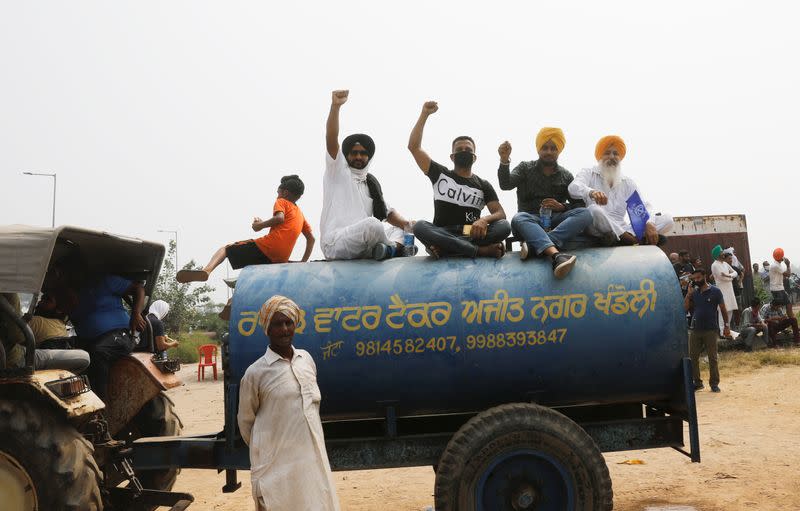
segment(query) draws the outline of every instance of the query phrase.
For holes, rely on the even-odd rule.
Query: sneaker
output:
[[[554,257],[552,263],[554,276],[558,279],[561,279],[568,275],[576,261],[576,256],[564,253],[557,253]]]
[[[393,257],[395,254],[395,247],[390,246],[382,243],[377,243],[374,247],[372,253],[373,258],[377,261],[381,261]]]
[[[694,383],[694,389],[695,391],[702,390],[705,388],[703,382],[701,381],[702,382],[698,382]]]
[[[717,393],[721,392],[721,390],[718,385],[712,385],[711,387],[711,391],[715,393]]]
[[[523,241],[522,243],[521,241],[520,256],[520,260],[526,260],[529,256],[529,248],[527,242]]]

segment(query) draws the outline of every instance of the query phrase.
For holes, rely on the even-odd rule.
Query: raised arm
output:
[[[422,110],[418,119],[412,130],[409,138],[408,147],[420,169],[427,175],[430,167],[431,159],[429,155],[423,150],[421,146],[424,127],[428,117],[438,110],[438,104],[434,101],[429,101],[423,104]]]
[[[338,140],[339,132],[339,113],[340,107],[348,100],[349,90],[337,90],[332,92],[332,101],[326,125],[326,148],[328,153],[332,159],[336,159],[339,149],[339,144]]]
[[[521,169],[519,165],[515,168],[513,172],[510,172],[510,156],[512,149],[511,144],[507,141],[505,141],[499,146],[498,151],[500,158],[500,163],[498,169],[498,179],[501,190],[511,190],[517,187],[520,181],[520,173]]]

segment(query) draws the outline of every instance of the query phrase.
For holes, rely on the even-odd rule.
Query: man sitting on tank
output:
[[[415,222],[414,233],[425,246],[430,255],[435,258],[449,256],[501,258],[506,252],[502,241],[510,235],[511,228],[493,187],[489,182],[472,173],[472,167],[476,159],[476,148],[474,140],[467,136],[459,136],[452,143],[450,157],[454,164],[454,170],[450,170],[433,160],[421,146],[424,128],[427,118],[438,110],[438,104],[434,101],[427,101],[423,106],[419,117],[410,135],[408,147],[419,167],[432,183],[434,202],[434,222],[421,221]],[[488,209],[489,215],[480,217],[484,206]]]
[[[273,216],[265,220],[255,216],[251,225],[253,231],[257,232],[266,228],[270,229],[268,234],[259,238],[236,242],[222,247],[216,251],[206,266],[199,270],[184,269],[177,272],[176,280],[182,283],[207,281],[211,273],[217,267],[227,258],[233,269],[239,269],[249,265],[279,263],[284,263],[288,261],[297,240],[302,233],[306,240],[305,252],[301,261],[306,262],[310,257],[315,241],[311,228],[296,203],[304,193],[304,182],[296,175],[288,175],[282,177],[277,189],[277,197],[272,209]]]
[[[620,136],[610,135],[601,138],[596,145],[595,156],[598,164],[594,167],[582,170],[569,185],[568,189],[571,197],[585,201],[594,220],[587,229],[587,233],[600,238],[603,245],[635,245],[640,244],[661,245],[666,242],[665,234],[671,231],[673,224],[672,216],[664,213],[649,213],[654,210],[642,197],[636,184],[631,178],[622,174],[621,163],[626,155],[626,144]]]
[[[339,111],[350,95],[348,90],[338,90],[332,92],[332,101],[326,125],[326,166],[323,179],[323,203],[320,223],[321,247],[324,257],[329,260],[372,258],[379,260],[407,254],[403,249],[404,231],[411,231],[412,224],[386,203],[379,181],[370,171],[375,150],[375,144],[372,138],[364,134],[353,134],[343,140],[340,152],[339,139]]]
[[[101,399],[106,400],[109,371],[115,361],[132,352],[137,343],[134,333],[144,331],[146,324],[142,313],[145,303],[145,293],[142,283],[106,273],[90,273],[80,254],[74,253],[56,262],[55,268],[56,296],[62,309],[67,313],[76,331],[78,346],[89,352],[92,361],[87,372],[93,390]],[[123,297],[132,297],[132,311],[128,312],[122,302]]]
[[[570,172],[558,164],[558,158],[565,145],[565,136],[560,128],[545,127],[540,130],[536,137],[535,144],[539,159],[534,161],[522,161],[510,172],[511,145],[507,140],[499,146],[500,164],[498,170],[498,180],[502,190],[517,189],[518,213],[512,218],[511,225],[513,233],[521,242],[520,260],[527,259],[532,248],[535,255],[550,258],[555,278],[563,278],[570,272],[576,261],[576,256],[561,251],[570,240],[584,231],[592,222],[592,217],[582,200],[570,198],[567,187],[574,179]]]

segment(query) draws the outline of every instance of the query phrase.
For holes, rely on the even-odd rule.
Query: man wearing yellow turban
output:
[[[501,189],[506,190],[517,188],[518,212],[513,218],[511,224],[515,237],[521,240],[522,248],[520,254],[522,260],[527,259],[531,248],[538,256],[550,257],[552,263],[554,276],[561,279],[568,274],[576,262],[576,256],[560,251],[567,243],[592,223],[592,217],[582,201],[570,199],[568,187],[573,180],[572,174],[556,162],[565,145],[564,133],[560,128],[544,127],[537,134],[535,142],[539,159],[532,161],[522,161],[510,172],[511,145],[507,140],[499,146],[500,164],[498,170],[498,178]]]
[[[616,135],[609,135],[601,138],[597,143],[595,149],[596,166],[582,170],[568,187],[571,198],[584,200],[592,216],[592,223],[587,230],[588,234],[599,237],[607,245],[620,244],[625,245],[646,244],[661,245],[667,239],[663,236],[672,230],[673,220],[671,215],[664,213],[655,213],[651,205],[645,202],[634,181],[621,173],[621,162],[627,154],[627,148],[623,139]]]
[[[257,511],[311,509],[327,511],[339,511],[339,505],[327,455],[319,412],[321,394],[316,382],[316,366],[308,351],[292,347],[294,332],[300,317],[300,308],[289,298],[277,295],[265,302],[259,313],[259,323],[270,341],[265,354],[247,369],[240,383],[238,422],[243,439],[250,449],[252,492]]]

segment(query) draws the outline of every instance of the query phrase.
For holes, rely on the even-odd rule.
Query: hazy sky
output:
[[[431,188],[406,149],[407,137],[425,99],[438,100],[440,111],[429,120],[423,145],[436,161],[448,161],[450,139],[465,133],[476,138],[478,159],[473,171],[497,185],[497,145],[507,138],[513,145],[512,162],[535,158],[533,138],[542,125],[563,127],[568,141],[559,161],[574,173],[593,164],[593,147],[599,136],[617,132],[628,142],[624,171],[635,178],[650,203],[675,215],[744,213],[747,217],[752,260],[761,261],[779,244],[790,259],[800,252],[796,218],[797,124],[800,119],[800,55],[799,4],[792,2],[698,1],[694,2],[365,2],[65,2],[7,1],[0,3],[0,223],[51,224],[52,180],[21,175],[22,170],[58,172],[56,223],[84,226],[165,242],[171,237],[157,229],[178,229],[180,264],[191,258],[204,264],[218,246],[252,236],[252,216],[270,216],[279,177],[298,172],[307,185],[299,204],[318,234],[324,160],[324,126],[332,89],[350,88],[350,98],[342,111],[342,136],[355,131],[370,133],[378,145],[372,169],[382,183],[388,202],[409,218],[432,218]],[[515,192],[499,193],[508,216],[516,211]],[[224,298],[222,266],[211,278],[219,288],[216,299]],[[294,253],[298,259],[305,245],[301,236]]]

